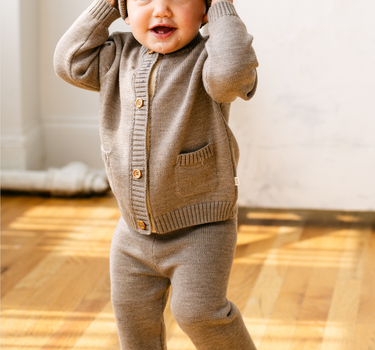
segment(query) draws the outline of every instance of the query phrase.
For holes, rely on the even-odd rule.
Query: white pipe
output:
[[[1,170],[1,189],[14,191],[47,192],[59,196],[72,196],[78,194],[101,193],[107,191],[109,187],[106,175],[90,169],[84,163],[78,162],[73,162],[60,169],[56,168],[50,168],[46,171],[33,171]]]

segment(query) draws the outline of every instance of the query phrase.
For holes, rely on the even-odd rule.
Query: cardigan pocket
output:
[[[216,161],[213,144],[209,143],[204,147],[196,151],[188,153],[183,153],[178,155],[175,170],[176,191],[180,196],[185,197],[191,196],[202,193],[213,191],[217,187],[218,181]]]
[[[108,151],[103,148],[103,146],[101,146],[101,155],[104,162],[108,180],[111,189],[113,189],[112,184],[112,176],[110,160],[110,154],[111,150]]]

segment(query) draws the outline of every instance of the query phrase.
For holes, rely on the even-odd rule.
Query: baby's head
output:
[[[130,25],[134,37],[144,46],[156,52],[164,54],[170,53],[181,49],[193,40],[197,34],[202,24],[207,22],[207,12],[212,0],[119,0],[119,6],[122,18]]]

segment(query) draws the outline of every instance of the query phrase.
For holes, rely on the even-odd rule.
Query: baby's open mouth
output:
[[[154,28],[152,28],[152,32],[153,31],[159,34],[166,34],[175,29],[175,28],[163,26],[158,26]]]

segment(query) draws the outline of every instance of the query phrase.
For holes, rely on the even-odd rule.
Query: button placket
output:
[[[146,193],[147,189],[147,135],[148,113],[148,90],[147,86],[151,68],[155,59],[155,55],[146,55],[144,61],[134,77],[134,89],[136,100],[135,99],[134,118],[132,139],[131,160],[132,178],[131,185],[131,198],[133,210],[135,217],[135,222],[139,230],[148,232],[151,228],[150,220],[147,205]]]

